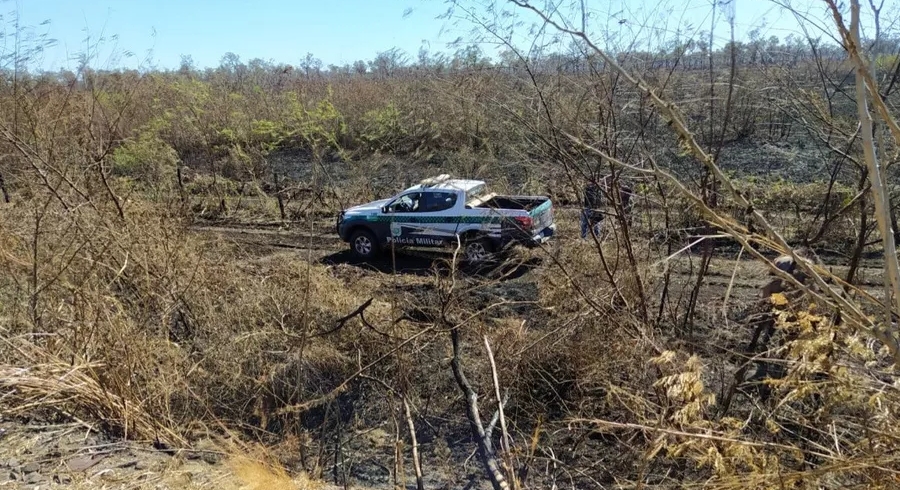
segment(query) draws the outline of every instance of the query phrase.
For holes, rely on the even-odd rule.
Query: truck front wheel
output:
[[[374,234],[367,230],[363,229],[360,229],[353,232],[350,238],[350,243],[351,251],[355,257],[365,260],[369,260],[375,257],[378,253],[379,248],[375,238]]]

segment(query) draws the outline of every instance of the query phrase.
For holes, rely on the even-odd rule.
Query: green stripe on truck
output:
[[[363,217],[347,217],[345,222],[386,222],[409,223],[423,223],[427,224],[440,223],[502,223],[503,217],[491,217],[469,216],[462,217],[456,216],[421,216],[423,217],[414,216],[367,215]]]

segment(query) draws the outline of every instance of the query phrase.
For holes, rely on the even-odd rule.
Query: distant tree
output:
[[[232,52],[227,52],[222,58],[220,64],[219,71],[223,72],[229,79],[231,83],[230,85],[232,91],[237,91],[243,86],[247,72],[247,68],[240,60],[239,56]]]
[[[232,52],[228,52],[220,59],[220,67],[232,72],[236,71],[241,65],[240,57],[236,54]]]
[[[395,75],[398,71],[406,65],[408,60],[404,52],[396,47],[387,51],[381,52],[377,54],[374,60],[370,62],[370,67],[372,72],[381,76],[388,77]]]
[[[304,72],[307,79],[314,75],[317,76],[321,75],[322,60],[315,58],[312,53],[307,53],[303,60],[300,63],[300,67]]]
[[[191,55],[181,55],[181,59],[179,69],[178,71],[180,75],[186,76],[190,76],[195,70],[195,64],[193,59]]]
[[[524,63],[517,53],[513,50],[509,49],[505,49],[499,55],[498,64],[503,67],[511,71],[515,71],[523,67]]]
[[[455,53],[451,61],[451,67],[455,70],[472,70],[486,67],[491,65],[490,59],[483,55],[481,48],[474,44],[458,49]]]
[[[446,57],[441,53],[431,53],[429,49],[425,46],[421,46],[419,50],[416,62],[416,66],[419,70],[429,72],[440,73],[445,68],[446,62]]]

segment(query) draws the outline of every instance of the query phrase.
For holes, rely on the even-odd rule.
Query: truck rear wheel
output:
[[[483,238],[479,238],[475,239],[472,239],[466,242],[464,252],[465,261],[470,264],[481,264],[490,260],[493,255],[493,248],[488,240]]]
[[[367,230],[363,229],[360,229],[353,232],[350,238],[350,246],[352,254],[359,259],[369,260],[375,257],[379,253],[379,248],[376,240],[374,234]]]

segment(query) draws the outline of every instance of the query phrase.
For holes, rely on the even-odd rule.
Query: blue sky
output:
[[[434,51],[447,50],[447,43],[468,32],[470,25],[451,25],[435,18],[448,9],[443,0],[267,0],[249,1],[227,0],[0,0],[0,11],[7,35],[11,33],[10,23],[17,11],[20,23],[57,40],[58,44],[45,52],[42,66],[49,69],[74,68],[73,56],[85,50],[88,34],[95,41],[102,35],[105,39],[91,65],[99,68],[147,66],[146,59],[162,68],[176,68],[182,55],[190,55],[198,67],[216,66],[226,52],[234,52],[244,61],[257,58],[296,65],[309,52],[324,63],[340,65],[361,59],[370,60],[379,52],[399,47],[413,59],[424,42]],[[709,30],[710,0],[587,0],[588,9],[594,12],[592,23],[596,29],[622,29],[622,39],[636,39],[649,36],[652,32],[646,25],[663,26],[657,35],[672,36],[677,26],[692,25],[694,30]],[[735,0],[735,27],[740,38],[754,27],[764,26],[760,34],[784,39],[789,32],[798,32],[796,20],[769,0]],[[821,0],[802,0],[800,9],[822,22],[828,22]],[[719,24],[715,33],[720,39],[728,34],[727,25]],[[132,57],[120,56],[127,51],[133,53]],[[628,19],[620,26],[617,19]]]
[[[109,59],[109,52],[132,51],[136,59],[122,59],[122,64],[132,66],[146,58],[148,50],[152,49],[152,59],[162,67],[178,67],[181,54],[190,55],[198,66],[216,66],[226,52],[235,52],[245,61],[255,58],[295,64],[309,52],[327,64],[351,63],[358,59],[371,59],[379,52],[396,46],[405,48],[414,57],[423,41],[435,43],[442,23],[433,19],[446,9],[441,2],[425,2],[421,0],[329,0],[318,2],[307,0],[268,0],[250,1],[228,0],[6,0],[0,4],[0,12],[9,23],[12,11],[18,10],[21,23],[58,40],[58,45],[45,53],[44,66],[76,65],[67,58],[85,49],[85,37],[107,37],[96,64],[103,66]],[[39,26],[44,20],[51,20],[49,25]],[[407,7],[413,11],[403,17]]]

